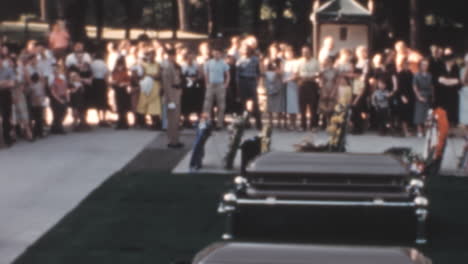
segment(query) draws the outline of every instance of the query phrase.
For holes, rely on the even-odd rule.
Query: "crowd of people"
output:
[[[394,48],[370,55],[366,46],[336,50],[333,38],[326,37],[316,58],[308,45],[300,48],[300,56],[296,56],[294,48],[286,43],[271,43],[263,53],[255,36],[233,37],[229,47],[223,48],[203,41],[195,51],[182,43],[164,43],[146,38],[135,41],[108,42],[106,50],[89,52],[81,42],[72,43],[63,21],[53,27],[47,42],[29,41],[24,49],[17,53],[11,52],[6,43],[0,43],[0,105],[4,143],[9,147],[19,135],[31,142],[48,134],[65,134],[64,119],[71,110],[73,131],[86,131],[91,129],[86,116],[91,108],[98,112],[99,126],[111,126],[113,120],[107,119],[109,111],[117,114],[115,129],[127,129],[131,126],[158,130],[167,129],[170,148],[180,148],[179,131],[182,127],[193,128],[196,121],[207,118],[214,121],[219,131],[226,127],[226,115],[240,114],[247,110],[255,120],[255,128],[260,129],[265,122],[278,129],[305,131],[325,128],[337,103],[348,106],[351,111],[350,125],[352,133],[363,133],[369,130],[406,136],[414,134],[420,137],[424,136],[424,124],[429,109],[439,106],[446,110],[451,126],[468,125],[468,72],[461,66],[468,63],[468,55],[463,63],[459,63],[451,48],[432,46],[428,56],[407,47],[403,41],[397,42]],[[52,122],[46,122],[45,109],[50,108],[53,114]],[[129,116],[133,116],[135,121],[129,122]],[[267,100],[262,104],[264,94]]]

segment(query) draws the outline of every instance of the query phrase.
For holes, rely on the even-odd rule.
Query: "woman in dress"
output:
[[[365,128],[365,121],[367,116],[368,110],[367,104],[368,92],[368,87],[366,84],[369,70],[368,49],[364,46],[359,46],[356,50],[356,55],[357,61],[354,67],[354,73],[352,85],[353,87],[353,93],[352,112],[351,119],[353,126],[353,133],[360,134],[364,132]]]
[[[93,78],[92,83],[93,99],[90,103],[89,107],[94,107],[98,111],[99,125],[102,126],[107,126],[105,116],[106,112],[109,108],[108,95],[108,87],[107,82],[109,74],[109,69],[106,63],[103,59],[102,54],[98,54],[93,62],[92,61],[91,67]]]
[[[459,100],[459,96],[458,91],[460,88],[460,82],[459,75],[460,73],[458,67],[455,63],[455,56],[445,56],[445,64],[438,79],[438,84],[436,88],[436,104],[446,110],[450,125],[452,126],[456,126],[458,122]]]
[[[199,120],[202,110],[204,97],[203,91],[201,85],[201,75],[198,64],[196,62],[194,54],[190,53],[185,56],[182,66],[182,73],[185,79],[185,88],[182,95],[182,113],[184,117],[184,127],[190,128],[194,127],[190,120],[190,114],[196,114]]]
[[[338,93],[340,98],[344,97],[340,95],[346,94],[348,97],[352,97],[352,86],[354,75],[354,66],[352,62],[352,54],[350,50],[346,49],[341,49],[338,57],[335,63],[335,67],[341,77],[343,78],[343,82],[338,86]],[[348,106],[351,102],[351,98],[350,98],[345,101]]]
[[[393,99],[396,103],[395,108],[395,113],[396,121],[401,127],[403,136],[406,137],[410,136],[408,128],[409,124],[412,122],[414,105],[413,82],[413,75],[409,67],[409,62],[405,59],[400,60],[402,61],[398,61],[397,70],[397,87],[395,91],[394,89]]]
[[[322,119],[322,127],[327,127],[330,119],[334,111],[335,106],[337,102],[337,81],[339,73],[333,66],[332,58],[326,58],[323,64],[323,69],[320,75],[321,86],[321,90],[320,94],[321,96],[319,103],[319,113]]]
[[[272,128],[273,124],[273,115],[276,114],[278,121],[278,127],[282,127],[286,126],[286,122],[284,114],[285,110],[285,94],[284,85],[282,79],[282,63],[281,59],[277,59],[269,62],[266,66],[266,70],[264,73],[264,82],[267,94],[267,111],[269,115],[269,124]]]
[[[153,129],[161,129],[161,115],[162,111],[161,98],[161,69],[160,65],[156,61],[156,55],[153,51],[148,53],[144,63],[142,65],[144,72],[144,76],[150,78],[148,83],[153,84],[148,87],[140,87],[141,89],[138,99],[136,110],[138,114],[144,117],[147,115],[151,116],[152,121],[153,125]],[[143,119],[143,125],[145,123]]]
[[[290,126],[291,131],[297,129],[296,123],[297,115],[300,111],[299,107],[298,90],[298,86],[296,81],[297,77],[297,61],[294,56],[294,52],[292,47],[288,47],[284,53],[285,59],[283,71],[283,81],[286,85],[286,113],[289,114]]]
[[[427,116],[429,110],[432,102],[433,90],[433,85],[432,76],[429,72],[429,68],[430,62],[425,59],[420,62],[420,71],[414,76],[413,83],[413,87],[415,98],[415,105],[413,122],[417,127],[418,133],[418,137],[422,137],[425,133],[424,126]]]
[[[70,91],[70,105],[72,110],[73,122],[73,127],[74,131],[83,131],[86,127],[85,122],[86,124],[86,120],[85,93],[85,89],[79,73],[75,71],[70,71],[68,77],[69,84],[68,84]]]
[[[465,129],[468,125],[468,53],[465,57],[465,66],[461,71],[460,78],[463,86],[460,91],[459,94],[460,101],[459,104],[459,124],[465,127]]]
[[[344,75],[351,80],[354,76],[353,74],[354,68],[354,66],[351,60],[352,60],[352,54],[350,50],[346,49],[341,49],[339,53],[339,55],[335,63],[335,67],[339,72],[342,75]]]
[[[352,83],[354,76],[354,66],[351,61],[352,57],[351,51],[347,49],[343,49],[339,51],[339,56],[335,63],[335,68],[338,72],[339,76],[337,82],[338,86],[338,90],[337,94],[339,103],[348,106],[352,103]]]
[[[82,127],[84,129],[88,128],[87,119],[86,120],[87,115],[87,111],[91,108],[97,108],[98,106],[97,100],[99,96],[99,91],[93,88],[93,75],[92,70],[90,64],[84,62],[79,64],[78,68],[79,70],[79,75],[83,88],[84,95],[83,109],[82,116],[83,114]]]
[[[24,134],[27,140],[31,141],[33,140],[33,136],[30,123],[30,117],[28,109],[28,103],[26,97],[27,82],[30,77],[26,66],[27,60],[18,60],[17,73],[17,85],[13,88],[11,92],[12,96],[13,108],[13,115],[16,120],[17,124]],[[30,56],[29,59],[36,61],[35,56]],[[37,75],[39,79],[38,72],[32,73]]]
[[[111,76],[111,84],[114,90],[117,111],[118,113],[118,120],[117,124],[116,129],[128,129],[129,127],[127,115],[131,108],[131,105],[129,92],[130,92],[129,86],[130,82],[130,77],[127,70],[125,58],[121,57],[117,61]]]

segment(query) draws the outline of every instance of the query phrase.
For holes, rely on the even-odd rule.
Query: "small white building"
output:
[[[360,45],[364,45],[371,49],[372,27],[373,16],[372,12],[373,6],[373,1],[369,0],[367,8],[354,0],[330,0],[321,5],[316,1],[311,17],[313,25],[313,46],[314,54],[317,55],[325,38],[330,36],[334,39],[335,51],[345,48],[355,48]]]

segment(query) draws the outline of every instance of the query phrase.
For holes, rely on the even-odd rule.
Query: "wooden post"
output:
[[[207,0],[206,3],[208,18],[207,30],[209,38],[215,38],[218,30],[218,22],[217,18],[216,9],[217,1],[213,0]]]
[[[172,0],[172,39],[175,40],[177,39],[177,32],[179,28],[179,24],[178,26],[179,21],[178,14],[179,16],[178,1],[176,0]]]
[[[373,42],[375,35],[375,25],[374,21],[376,8],[375,9],[375,4],[374,0],[368,0],[368,8],[371,14],[371,21],[369,25],[368,26],[368,50],[369,54],[373,53],[374,49],[374,44],[373,46],[374,40]]]
[[[47,7],[47,0],[40,0],[40,7],[41,19],[42,21],[46,21],[48,20]]]
[[[315,58],[318,58],[319,50],[319,23],[318,18],[316,13],[318,10],[320,6],[320,1],[318,0],[312,0],[313,2],[312,12],[311,16],[311,20],[313,24],[313,33],[312,31],[313,37],[313,53]]]
[[[57,12],[58,19],[64,20],[65,18],[65,5],[64,0],[56,0],[56,4]]]
[[[410,0],[410,44],[411,48],[416,49],[416,51],[419,47],[420,41],[420,33],[419,4],[419,0]]]
[[[100,41],[101,39],[102,41],[104,22],[104,1],[102,0],[95,0],[95,7],[96,27],[96,39]]]
[[[188,21],[187,16],[186,0],[177,0],[178,11],[179,29],[184,31],[188,31],[189,29]]]

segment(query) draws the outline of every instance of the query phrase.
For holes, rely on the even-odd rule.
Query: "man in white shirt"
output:
[[[67,69],[69,69],[78,65],[80,61],[84,63],[86,63],[91,64],[92,60],[91,56],[86,52],[84,52],[84,47],[83,43],[79,42],[77,42],[74,46],[73,52],[66,57],[65,61],[65,65]]]
[[[317,114],[320,91],[316,79],[320,71],[320,67],[319,63],[312,55],[310,47],[304,46],[302,49],[302,56],[298,64],[298,71],[299,97],[299,101],[301,116],[301,126],[304,131],[307,130],[307,107],[309,106],[311,114],[310,120],[310,127],[313,128],[318,125],[318,114]]]
[[[53,65],[57,62],[53,55],[50,51],[46,49],[45,45],[41,43],[36,44],[37,50],[37,68],[39,69],[40,73],[43,77],[48,78],[54,74],[54,69]]]
[[[206,63],[204,67],[205,80],[206,84],[206,89],[204,105],[203,109],[205,113],[210,113],[215,99],[217,103],[218,109],[218,114],[217,125],[218,129],[222,129],[224,122],[226,89],[230,81],[230,74],[229,67],[223,59],[220,51],[214,48],[213,53],[213,58]]]

